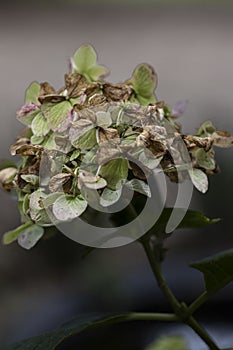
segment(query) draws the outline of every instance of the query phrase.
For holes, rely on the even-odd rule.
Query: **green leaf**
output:
[[[56,218],[61,221],[69,221],[74,219],[78,217],[85,211],[87,207],[87,203],[86,200],[75,197],[71,195],[61,195],[55,202],[53,206],[53,212]]]
[[[163,337],[156,341],[148,347],[147,346],[146,350],[188,350],[187,344],[183,338],[179,336],[169,336],[167,337]]]
[[[34,224],[31,222],[27,222],[15,229],[10,231],[6,232],[3,237],[3,244],[6,245],[7,245],[17,240],[18,236],[24,231],[28,228]]]
[[[205,193],[207,192],[208,188],[208,178],[206,174],[202,171],[199,169],[194,168],[190,170],[189,169],[189,174],[192,182],[193,184],[200,192]]]
[[[141,64],[136,67],[130,80],[131,83],[136,94],[136,98],[142,105],[146,105],[150,103],[155,103],[156,101],[154,94],[154,91],[157,85],[157,78],[156,74],[151,66],[147,64]]]
[[[38,104],[38,100],[37,99],[39,95],[40,89],[40,84],[37,82],[32,82],[26,91],[25,96],[25,103],[27,103],[31,102],[37,104]]]
[[[75,150],[70,157],[70,161],[72,161],[78,158],[79,157],[81,152],[79,151],[81,150]]]
[[[47,119],[49,128],[53,130],[54,131],[58,131],[64,124],[67,120],[69,115],[69,113],[72,107],[69,101],[63,101],[58,103],[53,103],[47,102],[49,103],[44,103],[41,108],[42,112]]]
[[[45,118],[41,112],[35,116],[35,117],[32,122],[31,127],[34,135],[39,136],[44,136],[48,134],[50,130],[47,119]]]
[[[210,219],[200,212],[192,210],[187,210],[187,212],[178,226],[177,229],[188,229],[199,228],[207,226],[211,224],[214,224],[220,221],[220,219]],[[159,218],[153,227],[150,232],[153,233],[165,233],[166,231],[166,227],[170,217],[174,209],[175,208],[164,208]],[[176,208],[175,210],[182,213],[185,210],[181,208]]]
[[[192,267],[202,272],[204,276],[206,291],[211,294],[224,287],[229,283],[233,281],[233,249],[226,251],[221,253],[194,263],[190,265]]]
[[[21,341],[6,348],[3,350],[54,350],[67,339],[70,337],[80,334],[80,333],[98,326],[110,324],[119,323],[130,319],[130,314],[121,315],[107,315],[103,316],[95,315],[81,316],[65,324],[59,328],[52,332],[43,335],[35,336],[26,340]]]
[[[121,180],[125,180],[127,178],[128,174],[128,163],[127,159],[122,158],[118,158],[110,161],[106,164],[102,166],[101,165],[100,174],[107,182],[107,186],[111,189],[115,190],[117,185]]]
[[[30,249],[36,245],[36,244],[44,234],[44,230],[42,227],[35,224],[27,228],[22,232],[20,234],[18,237],[18,244],[25,249]]]

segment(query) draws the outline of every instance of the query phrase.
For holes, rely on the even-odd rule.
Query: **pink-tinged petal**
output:
[[[37,108],[38,110],[38,105],[37,107],[34,103],[30,102],[28,103],[27,103],[18,110],[16,114],[16,117],[19,118],[23,116],[25,116],[30,113],[36,110]]]
[[[85,103],[87,96],[84,92],[80,97],[79,101],[79,105],[80,103],[81,105]]]
[[[70,110],[67,116],[67,117],[57,131],[59,132],[63,132],[67,130],[70,127],[73,120],[74,113],[73,109],[71,110]]]
[[[187,107],[187,105],[189,101],[186,99],[184,100],[180,100],[176,102],[172,110],[172,115],[176,115],[179,116],[183,115]]]

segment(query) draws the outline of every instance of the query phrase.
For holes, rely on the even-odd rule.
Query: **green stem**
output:
[[[197,299],[192,302],[188,308],[188,311],[191,316],[200,306],[201,306],[209,299],[209,295],[206,290],[205,292],[202,293]]]
[[[152,247],[151,246],[150,242],[147,238],[146,240],[142,241],[143,246],[151,267],[157,282],[164,295],[166,296],[175,313],[175,314],[180,321],[190,326],[208,346],[212,350],[219,350],[218,346],[214,342],[209,335],[195,319],[190,315],[190,310],[184,303],[180,303],[176,298],[168,286],[162,274],[161,269],[161,263],[157,260]]]

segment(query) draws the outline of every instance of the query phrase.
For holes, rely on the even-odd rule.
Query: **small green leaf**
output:
[[[40,84],[37,82],[32,82],[26,91],[25,96],[25,103],[27,103],[31,102],[37,104],[38,104],[38,98],[40,90]]]
[[[116,189],[116,185],[122,180],[123,180],[127,179],[128,173],[128,160],[123,158],[118,158],[110,161],[106,164],[102,166],[101,165],[100,174],[107,182],[107,186],[111,189],[115,190]]]
[[[136,99],[143,105],[147,105],[150,103],[155,103],[156,101],[154,94],[154,91],[157,85],[157,78],[156,74],[151,66],[147,64],[141,64],[136,67],[130,80],[131,83],[136,94]]]
[[[63,101],[58,103],[53,103],[47,102],[49,103],[44,103],[41,108],[43,114],[48,121],[49,128],[53,130],[54,131],[58,131],[66,122],[69,116],[69,113],[72,108],[72,107],[69,101]]]
[[[229,283],[233,281],[233,249],[226,251],[221,253],[192,264],[190,266],[202,272],[204,276],[206,291],[211,294],[224,287]]]
[[[31,222],[27,222],[15,229],[10,231],[6,232],[3,237],[3,244],[6,245],[7,245],[17,240],[18,236],[24,231],[28,228],[34,224]]]
[[[188,350],[187,344],[183,338],[179,336],[169,336],[167,337],[163,337],[156,341],[148,347],[147,346],[146,350]]]
[[[79,157],[81,152],[79,151],[81,150],[75,150],[72,154],[70,158],[70,161],[72,161],[78,158]]]
[[[35,117],[32,122],[31,127],[34,135],[39,136],[44,136],[48,134],[50,130],[47,119],[45,118],[41,112],[35,116]]]
[[[71,195],[63,195],[58,198],[55,202],[53,206],[53,212],[56,218],[61,221],[69,221],[74,219],[78,217],[85,211],[87,207],[87,203],[86,200],[75,197]]]
[[[193,184],[200,192],[205,193],[207,192],[208,188],[208,178],[206,174],[202,171],[199,169],[194,168],[190,170],[189,169],[189,174],[192,182]]]
[[[35,224],[27,228],[22,232],[20,234],[18,237],[18,244],[25,249],[30,249],[36,245],[36,244],[44,234],[44,230],[42,227]]]

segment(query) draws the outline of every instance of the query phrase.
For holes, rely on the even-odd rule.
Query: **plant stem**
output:
[[[206,292],[208,291],[204,291],[199,297],[192,302],[188,308],[188,311],[191,316],[201,305],[202,305],[208,300],[209,296],[210,295]]]
[[[174,311],[175,314],[180,321],[190,326],[208,346],[212,350],[219,350],[218,346],[214,342],[209,335],[195,319],[191,316],[190,309],[184,303],[180,303],[176,298],[168,286],[162,274],[161,269],[161,263],[157,260],[152,247],[151,246],[150,241],[147,239],[142,241],[143,246],[153,272],[159,287],[167,298]]]

